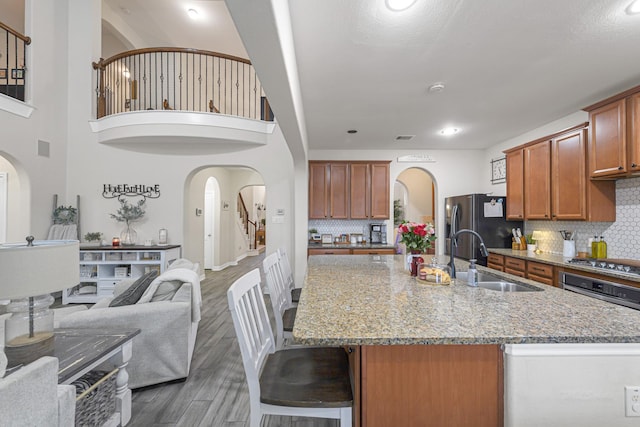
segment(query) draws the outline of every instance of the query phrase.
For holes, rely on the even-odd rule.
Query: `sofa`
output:
[[[132,356],[127,367],[129,375],[129,385],[132,389],[184,378],[189,374],[200,318],[201,299],[199,265],[183,259],[175,260],[166,271],[152,280],[140,298],[134,303],[116,306],[109,306],[117,299],[130,292],[138,281],[124,280],[117,285],[113,296],[102,299],[89,309],[84,306],[54,310],[54,323],[57,328],[87,328],[140,329],[141,333],[133,338]]]
[[[54,426],[67,427],[74,426],[75,417],[76,393],[75,385],[58,385],[58,359],[50,356],[45,356],[0,379],[0,425],[7,426]]]

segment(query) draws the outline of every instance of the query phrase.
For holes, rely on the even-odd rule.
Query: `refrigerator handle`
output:
[[[450,236],[448,236],[452,239],[455,237],[453,237],[457,232],[457,226],[458,214],[457,216],[458,208],[458,204],[454,205],[452,209],[450,222],[451,224],[451,229]],[[453,245],[457,248],[457,239],[453,241]]]

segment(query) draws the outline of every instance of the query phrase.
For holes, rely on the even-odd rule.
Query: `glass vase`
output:
[[[424,263],[424,260],[422,256],[422,251],[418,250],[412,250],[410,255],[411,259],[410,268],[410,273],[412,277],[416,277],[418,274],[418,269],[420,264]]]
[[[127,225],[123,230],[120,235],[120,244],[124,246],[132,246],[136,244],[137,240],[137,232],[129,225]]]

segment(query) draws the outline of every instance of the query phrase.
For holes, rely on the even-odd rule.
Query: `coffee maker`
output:
[[[386,224],[382,223],[378,223],[369,225],[370,229],[370,243],[375,244],[386,244],[387,242]]]

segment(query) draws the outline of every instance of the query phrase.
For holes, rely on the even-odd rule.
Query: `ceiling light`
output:
[[[440,134],[446,136],[450,136],[458,133],[460,129],[452,127],[447,127],[449,128],[445,128],[440,131]]]
[[[198,19],[198,15],[199,15],[198,11],[195,9],[191,8],[186,11],[191,19]]]
[[[442,83],[435,83],[428,87],[428,91],[431,93],[439,93],[444,91],[445,87],[446,86]]]
[[[385,3],[387,7],[388,8],[393,11],[402,11],[407,9],[413,5],[416,1],[417,0],[386,0]]]
[[[640,13],[640,0],[634,0],[625,10],[625,12],[630,15],[632,15]]]

